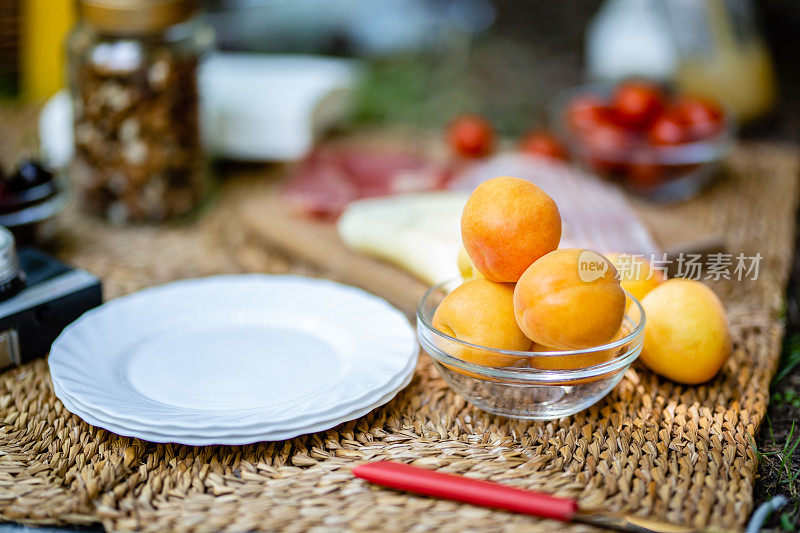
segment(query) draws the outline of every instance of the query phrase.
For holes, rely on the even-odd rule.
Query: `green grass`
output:
[[[787,531],[795,531],[796,529],[794,524],[792,520],[792,515],[788,512],[783,512],[780,516],[780,522],[781,528]],[[797,515],[797,506],[795,503],[794,510],[794,514]]]
[[[391,123],[410,124],[422,128],[441,128],[459,113],[467,111],[482,112],[480,100],[470,84],[462,82],[466,74],[461,61],[448,61],[438,57],[424,58],[412,55],[373,62],[370,66],[356,91],[356,107],[354,115],[357,124]]]
[[[793,455],[800,445],[800,430],[796,430],[794,421],[790,428],[789,433],[782,445],[776,440],[771,421],[767,416],[770,444],[766,446],[771,451],[760,451],[753,440],[751,445],[756,453],[762,472],[766,471],[769,478],[766,488],[768,495],[765,500],[774,495],[783,494],[788,498],[789,502],[778,517],[778,524],[780,528],[789,531],[795,531],[800,517],[800,509],[798,505],[800,498],[800,468],[793,469]]]
[[[800,393],[792,389],[788,389],[780,390],[772,394],[771,401],[778,406],[791,406],[796,408],[800,408]]]
[[[793,421],[786,441],[779,450],[765,451],[758,450],[756,444],[751,441],[751,445],[760,461],[775,458],[778,460],[778,471],[780,472],[779,483],[791,483],[797,481],[800,474],[800,469],[794,472],[791,471],[791,459],[800,442],[800,435],[793,441],[795,429],[795,424]],[[767,416],[768,429],[772,445],[774,447],[779,446],[774,436],[771,420]]]
[[[792,372],[792,370],[800,364],[800,334],[796,334],[789,337],[785,340],[783,352],[779,368],[773,380],[773,386],[776,385]]]
[[[759,461],[759,495],[757,504],[780,494],[785,496],[790,501],[779,513],[768,519],[766,526],[787,531],[797,531],[800,527],[800,462],[797,457],[800,453],[800,422],[794,422],[800,419],[800,382],[797,378],[800,361],[800,333],[795,333],[786,337],[779,367],[771,384],[772,394],[766,424],[759,439],[760,445],[757,449],[755,441],[750,441]]]

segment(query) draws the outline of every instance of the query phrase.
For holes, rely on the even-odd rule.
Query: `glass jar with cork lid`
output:
[[[72,181],[85,208],[116,223],[139,221],[156,222],[189,214],[203,200],[209,188],[206,160],[201,148],[197,81],[200,62],[213,44],[213,31],[198,15],[196,0],[78,0],[79,21],[68,41],[69,84],[73,103],[75,155],[71,171]]]

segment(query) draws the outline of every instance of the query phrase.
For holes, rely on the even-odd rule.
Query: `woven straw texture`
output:
[[[713,283],[728,308],[736,350],[717,378],[703,386],[687,387],[669,383],[636,364],[608,397],[585,412],[554,422],[522,422],[491,416],[466,404],[446,387],[427,357],[422,356],[412,384],[387,405],[361,418],[328,431],[281,442],[237,447],[191,447],[157,444],[117,436],[90,426],[68,413],[54,395],[44,360],[0,375],[0,518],[34,524],[101,524],[110,530],[195,531],[288,530],[551,530],[559,525],[534,518],[397,493],[354,480],[349,468],[361,460],[390,459],[578,498],[581,505],[629,512],[686,524],[741,528],[750,514],[756,459],[751,443],[766,410],[769,380],[778,361],[782,332],[779,317],[792,248],[800,163],[794,150],[762,146],[739,147],[729,161],[726,178],[698,199],[662,213],[666,224],[675,215],[721,231],[731,252],[763,255],[758,281]],[[262,185],[252,178],[240,178],[224,187],[213,211],[186,227],[113,229],[81,218],[70,207],[61,219],[56,253],[104,277],[107,298],[173,279],[224,272],[257,271],[326,275],[265,248],[238,230],[234,214],[237,199]]]

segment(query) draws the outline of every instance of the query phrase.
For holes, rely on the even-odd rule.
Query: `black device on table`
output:
[[[102,300],[101,281],[87,271],[70,267],[35,248],[23,248],[17,253],[13,236],[6,228],[0,226],[0,371],[12,365],[17,366],[47,354],[53,342],[68,324],[74,321],[86,311],[101,304]]]

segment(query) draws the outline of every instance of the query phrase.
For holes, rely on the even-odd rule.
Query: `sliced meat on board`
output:
[[[295,211],[323,218],[336,218],[349,202],[359,199],[391,195],[400,193],[417,192],[441,189],[445,187],[453,173],[449,166],[429,161],[420,155],[401,152],[347,149],[321,149],[314,152],[301,162],[287,182],[283,190],[284,197]]]

